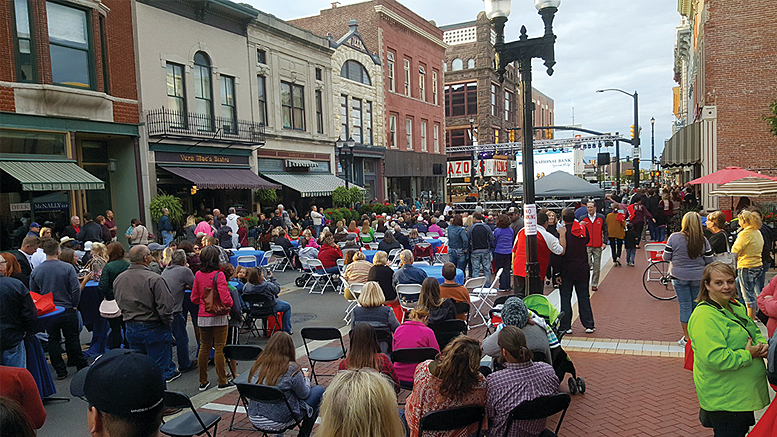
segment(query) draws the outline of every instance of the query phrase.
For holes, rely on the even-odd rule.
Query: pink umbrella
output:
[[[777,178],[772,177],[758,173],[743,169],[739,167],[731,166],[733,167],[726,167],[723,169],[713,173],[688,182],[690,184],[702,184],[706,183],[713,184],[724,184],[729,182],[747,177],[753,177],[764,178],[773,180],[777,180]]]

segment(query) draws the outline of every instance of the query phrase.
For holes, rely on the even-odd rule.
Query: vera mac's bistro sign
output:
[[[201,164],[206,165],[215,164],[249,165],[249,156],[218,155],[189,153],[161,152],[155,152],[155,158],[157,162],[174,163]]]

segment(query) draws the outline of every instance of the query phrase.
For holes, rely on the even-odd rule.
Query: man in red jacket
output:
[[[547,233],[548,219],[547,213],[539,212],[537,216],[538,225],[537,232],[538,259],[540,266],[540,277],[544,282],[544,276],[550,261],[550,254],[562,255],[565,251],[566,243],[566,234],[561,231],[558,238],[548,232]],[[525,295],[526,271],[525,272],[526,257],[525,234],[525,227],[519,231],[512,250],[513,256],[513,290],[515,295],[522,299]]]
[[[606,243],[608,239],[606,220],[603,214],[597,213],[594,202],[589,201],[586,206],[588,214],[581,222],[586,228],[590,238],[587,247],[588,261],[592,269],[591,284],[591,289],[595,292],[598,288],[598,284],[600,273],[601,252],[606,247]]]

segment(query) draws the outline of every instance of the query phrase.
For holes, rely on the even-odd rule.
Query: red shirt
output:
[[[329,245],[322,245],[319,251],[318,260],[322,261],[322,264],[325,269],[337,266],[337,259],[343,258],[342,252],[339,246],[337,247],[333,247]]]
[[[513,246],[513,275],[517,276],[526,277],[525,265],[526,263],[525,230],[525,228],[520,230]],[[540,265],[540,276],[543,281],[549,264],[551,252],[541,233],[539,231],[537,234],[538,260]]]
[[[38,388],[32,376],[28,370],[23,368],[0,366],[0,396],[6,397],[15,401],[19,404],[26,414],[30,424],[35,429],[39,429],[43,426],[47,415],[42,403]]]
[[[602,215],[597,213],[593,222],[591,220],[589,214],[584,218],[581,223],[585,226],[590,238],[587,247],[600,247],[604,244],[603,237],[603,228],[605,227],[605,223],[604,218],[600,216]]]

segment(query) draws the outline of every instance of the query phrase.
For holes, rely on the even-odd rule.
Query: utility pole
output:
[[[634,109],[634,137],[632,142],[633,148],[639,151],[640,145],[640,130],[639,126],[638,105],[638,94],[636,90],[633,95]],[[639,153],[634,153],[633,159],[634,169],[635,176],[634,174],[635,189],[639,187],[640,177],[639,170],[639,166],[641,151]]]

